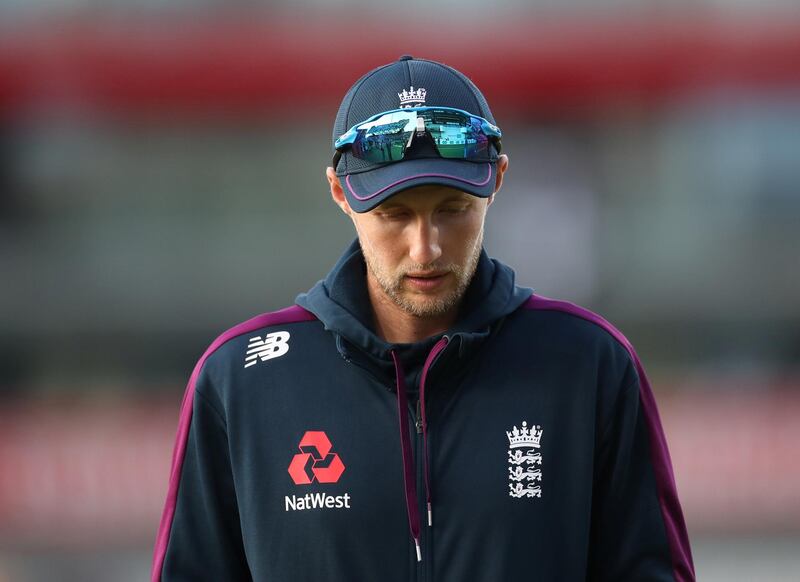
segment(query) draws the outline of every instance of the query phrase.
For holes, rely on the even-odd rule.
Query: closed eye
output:
[[[388,211],[379,213],[380,218],[391,221],[396,220],[401,220],[406,219],[409,215],[409,213],[402,211]]]
[[[461,214],[466,211],[469,207],[469,205],[465,205],[461,206],[450,206],[442,208],[440,211],[446,214],[455,215]]]

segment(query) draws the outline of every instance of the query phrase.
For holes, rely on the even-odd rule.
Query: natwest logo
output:
[[[345,466],[337,453],[331,452],[332,444],[324,431],[306,431],[299,444],[300,453],[295,454],[288,468],[288,472],[296,485],[310,484],[315,482],[322,483],[336,483],[344,471]]]

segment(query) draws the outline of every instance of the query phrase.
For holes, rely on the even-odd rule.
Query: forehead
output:
[[[468,193],[452,188],[432,185],[430,186],[421,186],[404,190],[389,198],[372,210],[384,210],[389,208],[401,206],[405,207],[422,209],[450,202],[473,201],[476,197]]]

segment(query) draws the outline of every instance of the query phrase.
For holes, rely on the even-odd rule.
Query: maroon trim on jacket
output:
[[[316,316],[299,306],[294,305],[278,311],[262,314],[244,322],[228,330],[215,339],[196,364],[188,382],[182,402],[176,440],[172,458],[168,491],[159,527],[154,550],[153,565],[151,573],[151,582],[160,582],[162,570],[176,506],[181,473],[192,416],[194,393],[197,379],[207,359],[224,344],[235,337],[269,326],[316,320]]]
[[[685,522],[677,494],[670,456],[653,394],[643,367],[632,345],[623,334],[607,321],[595,313],[568,302],[555,300],[536,295],[532,295],[523,306],[525,309],[558,311],[574,315],[600,326],[613,336],[629,353],[635,365],[640,381],[640,400],[648,428],[651,459],[654,468],[659,504],[665,527],[672,562],[673,576],[677,582],[694,582],[695,576],[691,552]]]

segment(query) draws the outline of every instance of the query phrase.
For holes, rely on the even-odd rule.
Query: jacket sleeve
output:
[[[633,354],[633,361],[623,388],[619,391],[608,422],[604,424],[595,455],[594,486],[588,579],[593,581],[620,580],[688,582],[695,580],[688,538],[676,491],[669,454],[651,390],[637,357]]]
[[[196,386],[190,381],[183,403],[175,448],[170,486],[156,546],[151,581],[156,582],[250,581],[251,577],[244,552],[239,515],[230,461],[226,425],[218,400],[215,396],[204,368],[197,376]]]

